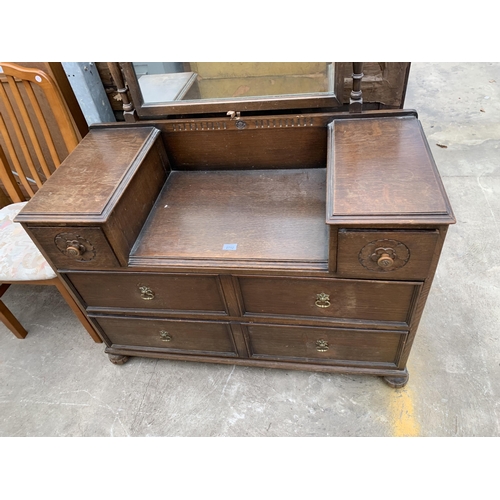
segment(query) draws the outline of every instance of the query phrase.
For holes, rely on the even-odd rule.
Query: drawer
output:
[[[407,336],[407,332],[359,330],[289,326],[265,325],[246,325],[247,338],[252,358],[269,358],[300,361],[322,361],[328,363],[346,364],[361,363],[386,363],[396,367]]]
[[[238,280],[240,285],[243,314],[247,316],[265,315],[269,316],[314,317],[318,318],[392,322],[399,323],[404,326],[408,325],[414,303],[420,289],[420,283],[333,279],[281,278],[247,276],[240,276]]]
[[[92,270],[102,268],[113,268],[120,267],[119,263],[104,234],[99,227],[30,227],[28,230],[58,269],[73,269]]]
[[[428,275],[430,266],[439,236],[439,231],[415,230],[399,231],[352,230],[340,229],[338,235],[337,268],[337,274],[341,276],[360,278],[405,279],[425,279]]]
[[[224,323],[178,320],[146,319],[101,316],[93,318],[101,327],[113,345],[142,347],[149,348],[159,348],[173,352],[183,352],[195,354],[215,354],[229,356],[236,356],[236,350],[229,324]]]
[[[124,308],[160,310],[170,311],[226,314],[226,309],[218,277],[213,275],[152,274],[146,273],[68,273],[67,276],[89,308]]]

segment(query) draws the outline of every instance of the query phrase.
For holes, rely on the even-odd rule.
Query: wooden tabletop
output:
[[[437,222],[450,223],[454,222],[452,211],[419,121],[413,117],[355,119],[333,121],[330,126],[329,163],[328,181],[329,181],[327,214],[329,223],[364,221],[383,223],[398,221],[408,223]]]

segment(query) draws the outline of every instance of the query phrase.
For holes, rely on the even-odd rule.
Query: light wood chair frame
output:
[[[43,183],[30,152],[30,148],[21,127],[14,109],[15,104],[37,159],[46,178],[50,177],[51,171],[42,151],[42,146],[25,103],[18,87],[17,79],[24,88],[50,154],[54,167],[58,168],[62,160],[57,150],[48,125],[31,84],[37,85],[43,92],[48,102],[69,154],[77,145],[79,141],[70,116],[54,81],[45,72],[35,69],[22,67],[16,64],[2,62],[0,75],[7,80],[13,102],[9,98],[2,82],[0,82],[0,99],[8,115],[4,118],[0,112],[0,132],[7,150],[7,155],[0,145],[0,178],[10,199],[15,203],[27,200],[12,171],[7,158],[8,154],[21,183],[30,198],[36,193],[30,183],[34,181],[39,189]],[[14,281],[0,283],[0,298],[12,284],[45,285],[55,285],[59,291],[94,341],[100,343],[101,339],[63,281],[57,276],[51,279],[36,281]],[[27,332],[17,319],[0,299],[0,321],[1,320],[13,333],[19,339],[26,338]],[[13,130],[23,157],[32,178],[28,179],[22,167],[22,160],[17,152],[5,120],[7,119]]]

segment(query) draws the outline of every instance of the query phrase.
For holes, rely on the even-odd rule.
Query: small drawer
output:
[[[159,348],[173,352],[181,352],[195,354],[215,354],[229,356],[237,356],[230,327],[227,323],[217,323],[196,321],[151,319],[123,318],[99,316],[93,318],[101,327],[113,345],[142,347],[149,348]]]
[[[392,322],[400,323],[404,328],[408,325],[414,302],[420,288],[419,283],[352,280],[336,279],[281,278],[246,276],[239,276],[243,312],[245,316],[270,316],[311,317],[327,319],[339,319],[369,321]]]
[[[115,268],[120,267],[119,263],[104,234],[99,227],[29,227],[28,230],[58,269],[65,269],[92,270],[102,268]]]
[[[430,231],[425,230],[391,231],[354,230],[340,229],[338,235],[337,274],[341,276],[358,278],[407,279],[425,279],[428,275],[430,267],[439,235],[438,230]]]
[[[218,277],[213,275],[152,274],[146,273],[68,273],[67,276],[89,308],[124,308],[162,310],[173,312],[209,313],[226,314],[226,307],[223,298]]]
[[[246,328],[251,357],[265,359],[271,358],[284,360],[309,361],[316,361],[320,360],[327,363],[345,364],[354,363],[385,363],[396,367],[407,336],[407,332],[338,329],[310,327],[266,325],[247,325]]]

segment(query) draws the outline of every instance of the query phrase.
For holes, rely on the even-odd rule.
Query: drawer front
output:
[[[153,348],[159,348],[173,352],[183,352],[197,354],[216,354],[228,356],[236,356],[236,351],[230,327],[227,323],[218,323],[195,321],[106,317],[93,317],[101,327],[113,345]]]
[[[398,332],[323,328],[267,325],[250,325],[246,328],[251,357],[256,358],[264,358],[287,359],[301,361],[316,361],[321,360],[328,363],[336,363],[341,364],[357,362],[374,363],[386,363],[392,366],[397,365],[407,336],[407,332]]]
[[[162,310],[185,312],[190,312],[226,314],[226,309],[221,290],[218,277],[211,275],[191,275],[132,273],[68,273],[67,276],[85,302],[88,307],[111,308],[124,308]]]
[[[338,232],[337,273],[342,276],[358,278],[407,279],[423,279],[427,277],[439,235],[439,231],[387,231],[347,230],[343,229]]]
[[[329,279],[272,278],[262,277],[246,277],[240,276],[239,280],[242,304],[245,316],[258,315],[296,316],[390,322],[396,322],[408,325],[414,302],[421,284],[408,282],[393,282]]]
[[[30,227],[28,230],[58,269],[77,269],[90,270],[102,268],[113,268],[120,267],[119,263],[104,234],[99,227]]]

